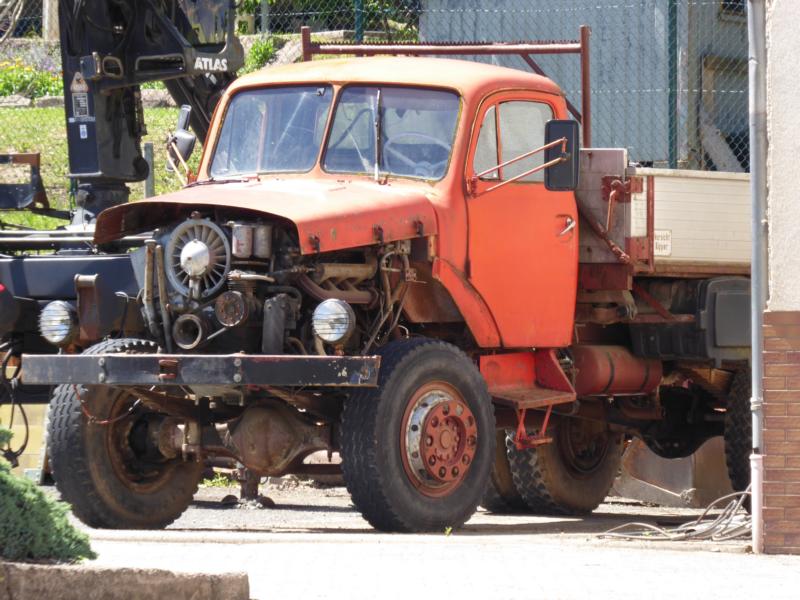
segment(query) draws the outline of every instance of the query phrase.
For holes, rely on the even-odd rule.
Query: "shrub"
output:
[[[25,64],[19,60],[12,61],[6,61],[0,62],[0,96],[5,96],[17,94],[32,98],[50,95],[63,96],[63,85],[61,73],[38,69]]]
[[[69,509],[66,504],[49,498],[31,481],[13,475],[7,462],[0,457],[0,557],[10,560],[42,560],[47,559],[68,562],[74,562],[84,558],[97,558],[91,549],[87,535],[74,528],[69,522],[67,516]],[[7,429],[0,428],[0,446],[6,445],[12,436]]]
[[[274,59],[276,51],[273,39],[265,36],[255,40],[251,48],[246,57],[245,64],[240,73],[248,73],[260,69],[269,63]]]

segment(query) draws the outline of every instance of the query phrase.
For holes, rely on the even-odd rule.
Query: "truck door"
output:
[[[572,337],[577,282],[578,256],[577,210],[573,192],[553,192],[545,189],[543,170],[514,181],[509,180],[543,163],[543,151],[503,167],[504,162],[542,146],[546,121],[555,118],[563,118],[550,102],[522,92],[506,92],[489,98],[479,109],[467,162],[469,237],[468,235],[469,280],[483,298],[495,318],[504,347],[557,347],[569,345]]]

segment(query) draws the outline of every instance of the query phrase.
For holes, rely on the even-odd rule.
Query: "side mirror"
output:
[[[566,148],[567,160],[545,169],[544,181],[546,189],[554,191],[571,191],[576,189],[578,185],[580,148],[579,135],[579,124],[574,120],[551,120],[546,123],[545,130],[545,145],[562,138],[567,138]],[[556,160],[561,156],[562,150],[560,144],[545,150],[545,162]]]
[[[197,138],[189,129],[189,121],[191,113],[191,106],[187,105],[183,105],[180,110],[178,121],[176,129],[170,136],[168,140],[168,151],[171,162],[186,163],[192,154],[196,143]],[[168,161],[167,169],[172,170],[171,165]]]

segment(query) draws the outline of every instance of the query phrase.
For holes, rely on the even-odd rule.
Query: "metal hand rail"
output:
[[[565,161],[568,159],[567,146],[567,138],[563,137],[546,144],[540,147],[517,156],[473,176],[475,180],[504,167],[524,159],[551,148],[561,145],[561,155],[557,158],[542,164],[486,189],[483,193],[488,193],[510,183],[517,181],[532,174]]]

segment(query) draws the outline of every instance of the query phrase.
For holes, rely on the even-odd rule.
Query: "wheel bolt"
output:
[[[469,436],[467,443],[470,446],[475,446],[477,441],[475,436]]]
[[[439,421],[438,417],[434,417],[431,421],[431,426],[434,427],[438,427],[439,423]]]
[[[448,415],[450,411],[449,405],[445,404],[442,408],[442,412],[444,415]]]
[[[451,472],[454,477],[456,477],[459,475],[459,471],[458,467],[453,467]]]
[[[467,420],[469,426],[473,426],[474,424],[474,418],[471,416],[469,416]]]
[[[428,460],[429,465],[433,466],[436,462],[436,457],[432,455],[431,455]]]
[[[427,446],[429,446],[429,447],[433,445],[433,441],[434,441],[432,436],[427,436],[426,441]]]
[[[446,471],[445,467],[441,467],[439,470],[439,475],[442,479],[443,478],[446,476]]]
[[[468,465],[470,463],[470,459],[469,455],[465,454],[462,457],[462,462],[464,465]]]

